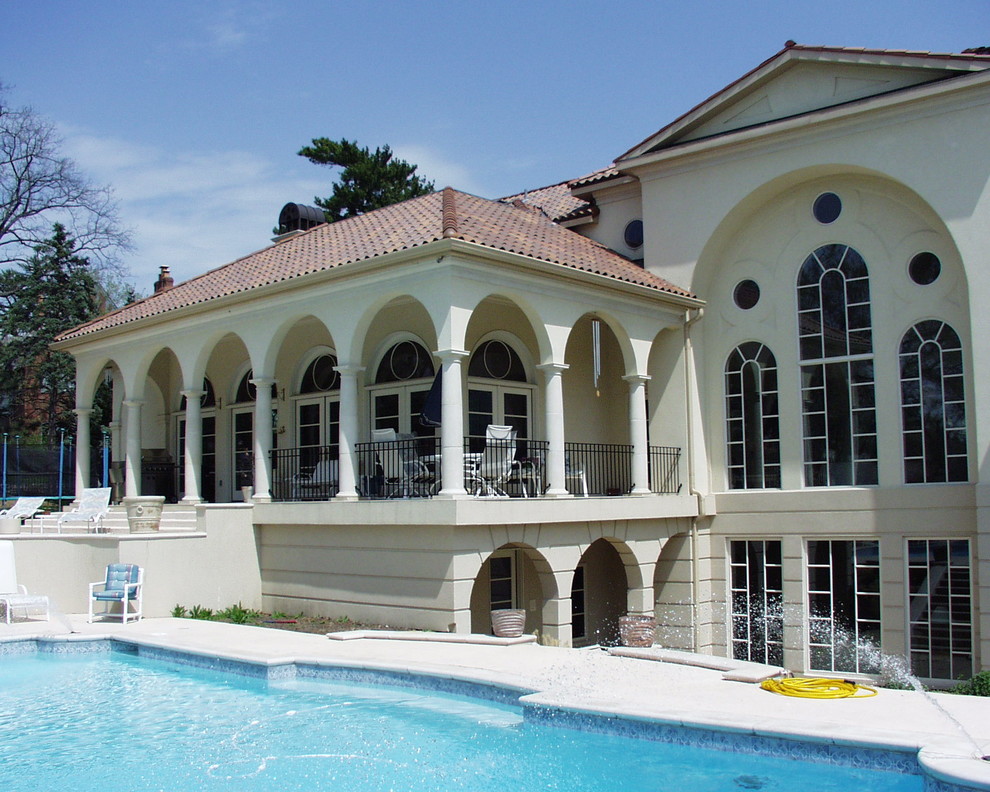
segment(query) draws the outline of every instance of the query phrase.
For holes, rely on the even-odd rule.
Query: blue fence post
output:
[[[109,469],[109,434],[106,428],[102,428],[102,487],[109,487],[109,477],[108,473]]]
[[[65,430],[60,428],[59,464],[58,473],[58,501],[60,510],[62,506],[63,488],[64,453]]]

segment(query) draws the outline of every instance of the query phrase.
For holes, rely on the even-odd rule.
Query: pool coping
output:
[[[731,717],[720,718],[717,714],[666,710],[661,713],[648,707],[617,707],[606,700],[590,701],[587,695],[569,696],[560,690],[540,691],[524,678],[484,670],[414,661],[409,663],[321,658],[290,654],[279,656],[180,647],[150,636],[127,636],[110,632],[66,635],[30,634],[0,637],[0,654],[15,654],[5,649],[12,644],[25,644],[24,652],[69,653],[121,651],[159,660],[274,681],[293,678],[321,678],[370,683],[376,682],[471,696],[521,707],[525,719],[561,726],[669,743],[686,744],[844,766],[921,775],[925,792],[967,792],[990,789],[988,763],[961,748],[958,741],[942,736],[898,734],[860,727],[853,736],[824,735],[811,724],[805,731],[793,720],[762,718],[746,726]],[[990,752],[990,743],[982,748]]]

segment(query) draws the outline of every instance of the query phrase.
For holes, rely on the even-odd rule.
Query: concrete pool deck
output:
[[[86,616],[69,616],[67,625],[57,619],[0,624],[0,640],[52,637],[113,636],[143,645],[187,653],[267,665],[297,662],[400,671],[504,685],[536,691],[528,700],[550,706],[772,737],[787,737],[835,744],[920,750],[923,767],[940,780],[980,789],[990,789],[990,763],[973,758],[974,753],[990,754],[990,698],[933,694],[938,706],[919,692],[881,689],[876,697],[861,699],[817,700],[784,697],[761,690],[757,684],[725,680],[721,670],[669,662],[610,655],[596,649],[566,649],[527,643],[504,645],[462,642],[465,636],[445,636],[446,640],[330,639],[322,635],[187,619],[147,619],[124,626],[111,621],[86,624]],[[976,742],[974,747],[949,716],[956,720]]]

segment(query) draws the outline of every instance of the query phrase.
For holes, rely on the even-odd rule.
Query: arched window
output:
[[[805,485],[812,486],[874,485],[878,480],[876,422],[869,276],[866,263],[858,252],[846,245],[831,244],[819,248],[806,258],[800,269],[797,285],[799,344],[801,363]]]
[[[306,367],[299,383],[298,394],[295,400],[296,428],[296,443],[300,450],[300,467],[303,472],[310,473],[321,459],[335,460],[339,458],[339,429],[340,407],[339,399],[340,377],[335,368],[338,363],[336,356],[328,351],[318,354]]]
[[[725,381],[729,488],[734,489],[759,488],[777,488],[781,487],[777,373],[775,357],[769,349],[759,342],[746,342],[735,349],[728,357],[725,367]]]
[[[430,436],[435,434],[435,427],[424,425],[419,418],[423,410],[435,373],[433,357],[422,344],[412,340],[402,340],[391,346],[381,358],[376,372],[375,383],[372,389],[373,429],[393,428],[397,433]]]
[[[928,320],[916,324],[902,338],[899,355],[900,369],[904,476],[907,483],[968,481],[967,437],[965,416],[963,359],[960,338],[950,326],[939,320]]]
[[[332,354],[326,353],[318,356],[308,365],[303,375],[299,390],[299,394],[318,393],[339,390],[340,384],[340,375],[336,370],[337,358]]]
[[[472,353],[468,367],[469,384],[468,397],[468,433],[471,438],[471,450],[479,450],[483,447],[486,428],[489,424],[508,425],[515,429],[517,440],[521,441],[531,437],[531,421],[532,387],[528,382],[524,363],[512,346],[499,338],[482,342]]]

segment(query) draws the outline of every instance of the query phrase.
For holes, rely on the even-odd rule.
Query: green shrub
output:
[[[173,607],[171,613],[172,617],[177,618],[185,618],[188,616],[188,612],[184,606],[178,604]]]
[[[967,681],[957,685],[948,692],[965,695],[990,697],[990,671],[984,671],[977,674]]]
[[[199,605],[194,605],[189,614],[190,618],[204,620],[211,620],[214,618],[214,614],[213,610]]]
[[[259,612],[249,609],[245,609],[239,601],[236,605],[230,606],[226,609],[217,613],[217,618],[229,621],[236,624],[244,624],[258,620],[261,615]]]

